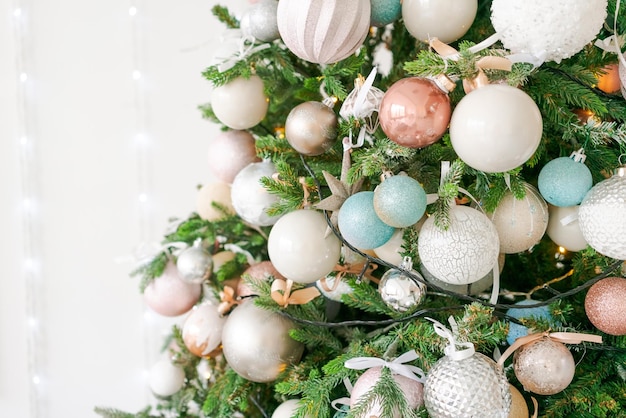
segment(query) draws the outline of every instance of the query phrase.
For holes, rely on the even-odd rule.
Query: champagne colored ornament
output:
[[[608,94],[613,94],[619,92],[621,85],[619,73],[619,66],[616,62],[615,64],[610,64],[604,67],[602,74],[598,75],[598,79],[597,88]]]
[[[541,140],[543,129],[542,116],[535,102],[523,91],[507,85],[499,85],[491,84],[475,90],[463,97],[454,110],[450,123],[450,139],[455,152],[467,165],[478,170],[490,173],[505,172],[521,166],[534,154]]]
[[[265,118],[268,109],[269,103],[268,99],[265,95],[263,82],[260,77],[253,75],[248,79],[238,77],[224,85],[214,88],[211,97],[211,103],[212,109],[219,121],[228,127],[237,130],[247,129],[255,126]]]
[[[585,299],[585,311],[587,316],[592,324],[601,331],[611,335],[626,335],[626,279],[618,277],[609,277],[599,281],[589,288],[588,292]]]
[[[149,385],[152,392],[156,395],[162,397],[168,397],[179,391],[183,386],[185,378],[185,374],[182,368],[171,363],[170,359],[162,359],[153,365],[150,370]]]
[[[291,399],[284,402],[276,408],[270,418],[291,418],[296,412],[300,404],[300,399]],[[304,418],[313,418],[307,414]]]
[[[255,141],[254,137],[246,131],[236,130],[231,130],[221,133],[209,143],[208,162],[208,166],[212,174],[218,179],[226,183],[232,183],[235,177],[243,168],[252,163],[262,161],[256,156]]]
[[[508,418],[529,418],[529,410],[526,401],[523,396],[517,388],[513,385],[509,385],[510,390],[512,399],[511,408]]]
[[[210,221],[215,221],[235,212],[235,210],[232,204],[231,193],[231,185],[221,181],[214,181],[206,184],[199,189],[196,196],[196,210],[198,214],[202,219]],[[214,202],[222,206],[226,210],[226,214],[217,208],[213,206]]]
[[[278,202],[279,198],[275,195],[268,192],[260,182],[263,177],[272,177],[276,171],[274,164],[268,160],[250,164],[238,173],[233,182],[231,192],[232,204],[237,214],[245,221],[257,226],[267,226],[275,224],[281,216],[269,216],[266,211],[274,204]]]
[[[465,206],[456,205],[451,207],[450,214],[450,225],[448,229],[444,230],[435,225],[435,216],[428,217],[421,229],[418,241],[418,250],[422,264],[438,279],[451,284],[462,285],[476,282],[485,276],[496,265],[499,254],[499,242],[498,233],[492,222],[482,213],[475,209]]]
[[[157,313],[164,316],[171,317],[181,315],[187,312],[199,301],[201,294],[201,285],[198,283],[191,283],[182,279],[174,263],[168,262],[162,275],[154,279],[146,288],[144,292],[144,299],[148,307]]]
[[[575,252],[580,251],[586,248],[588,244],[583,235],[578,220],[578,214],[579,206],[560,207],[549,205],[549,220],[546,233],[553,242],[569,251]]]
[[[230,367],[238,374],[248,380],[261,383],[274,381],[285,368],[300,361],[304,348],[303,344],[292,339],[289,335],[289,331],[295,327],[292,321],[276,313],[257,307],[252,300],[245,302],[234,309],[229,315],[223,328],[222,337],[223,354]]]
[[[192,246],[181,251],[176,260],[176,266],[182,279],[191,283],[201,283],[207,279],[208,279],[212,271],[213,262],[211,254],[202,247],[202,239],[197,239]]]
[[[255,294],[247,281],[256,282],[261,282],[268,281],[272,278],[285,279],[275,268],[271,262],[272,261],[264,261],[252,265],[245,270],[242,274],[242,279],[238,284],[236,292],[238,297],[243,297],[250,296]]]
[[[494,0],[491,7],[491,21],[504,47],[515,53],[529,54],[547,61],[554,61],[559,62],[563,59],[568,58],[580,51],[597,36],[607,16],[607,0],[555,0],[548,2],[540,0]]]
[[[191,353],[199,357],[207,357],[212,355],[220,347],[222,332],[226,319],[219,313],[217,304],[205,302],[193,308],[183,325],[182,330],[182,337],[185,345]]]
[[[322,64],[335,63],[344,59],[353,54],[362,44],[368,34],[371,10],[370,0],[355,0],[348,2],[341,0],[280,0],[277,11],[277,23],[282,40],[291,52],[300,58],[313,63]]]
[[[531,308],[522,308],[521,306],[533,305],[540,302],[532,299],[526,299],[515,303],[515,306],[520,306],[520,308],[511,308],[507,310],[506,315],[518,319],[526,318],[533,319],[544,319],[556,325],[550,311],[549,306],[542,306]],[[509,326],[509,331],[507,335],[507,343],[511,345],[519,338],[528,335],[529,331],[527,327],[510,321]]]
[[[240,21],[240,27],[244,35],[249,35],[262,42],[270,42],[280,38],[280,34],[278,30],[277,19],[278,0],[261,0],[253,5],[245,12]]]
[[[400,18],[402,11],[402,0],[371,0],[371,15],[370,22],[372,26],[382,27],[394,22]]]
[[[290,145],[298,152],[307,156],[316,156],[322,154],[332,147],[337,138],[337,129],[338,121],[337,117],[331,108],[320,102],[313,101],[309,101],[300,104],[290,111],[285,123],[285,132],[286,138]]]
[[[382,221],[388,225],[398,228],[402,228],[410,226],[418,222],[422,217],[426,210],[427,200],[425,191],[417,180],[405,175],[398,175],[386,178],[382,183],[378,185],[374,191],[374,198],[373,203],[375,212]]]
[[[579,225],[585,240],[597,251],[606,256],[621,260],[626,260],[626,198],[626,167],[620,167],[615,175],[595,185],[587,194],[581,203],[579,210]]]
[[[538,187],[541,194],[547,202],[555,206],[566,207],[572,206],[580,204],[587,193],[593,185],[592,173],[584,163],[586,158],[583,148],[572,153],[570,157],[560,157],[550,161],[541,170],[538,177]]]
[[[522,199],[517,199],[511,191],[507,191],[494,211],[489,216],[497,229],[500,243],[500,253],[513,254],[528,250],[538,243],[543,236],[547,228],[549,217],[548,206],[536,189],[528,183],[524,183],[525,195]]]
[[[381,102],[379,112],[379,119],[381,127],[389,139],[403,146],[413,148],[421,148],[430,145],[440,139],[446,131],[451,117],[451,108],[449,96],[432,80],[419,77],[411,77],[402,79],[396,82],[387,90]],[[452,82],[448,87],[454,86]]]
[[[404,24],[411,35],[420,41],[426,42],[432,38],[437,38],[445,43],[450,43],[455,41],[462,37],[470,28],[476,16],[478,4],[477,0],[403,0],[402,5],[402,15]]]
[[[327,224],[324,215],[316,210],[304,209],[291,212],[282,217],[274,226],[270,232],[267,245],[269,257],[274,266],[284,277],[297,283],[307,284],[312,283],[324,277],[331,272],[339,261],[341,253],[341,241],[333,234],[326,236],[325,231]]]
[[[371,249],[379,247],[388,241],[396,229],[384,223],[376,214],[373,203],[374,197],[374,192],[368,191],[363,191],[354,194],[346,199],[341,208],[338,218],[338,226],[343,238],[350,244],[359,249]]]
[[[423,301],[426,295],[426,286],[423,282],[423,277],[417,271],[413,270],[411,257],[405,257],[398,269],[390,269],[384,273],[379,282],[378,289],[382,299],[388,307],[398,312],[406,312],[415,308]],[[407,274],[407,271],[418,277],[419,281]]]

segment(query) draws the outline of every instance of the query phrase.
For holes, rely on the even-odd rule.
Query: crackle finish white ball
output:
[[[524,53],[531,54],[537,57],[545,57],[545,61],[554,61],[558,62],[575,54],[595,38],[602,27],[607,15],[607,0],[493,0],[491,19],[493,25],[505,47],[515,53]]]
[[[245,221],[257,226],[267,226],[272,225],[277,222],[280,216],[271,216],[267,214],[267,210],[278,201],[278,197],[268,192],[260,182],[263,177],[272,177],[276,170],[274,164],[268,160],[256,163],[251,163],[239,172],[234,179],[231,189],[231,195],[232,205],[237,214]]]
[[[411,35],[420,41],[427,41],[432,38],[437,38],[445,43],[450,43],[460,38],[469,30],[476,16],[478,4],[477,0],[403,0],[402,5],[402,15],[404,24]]]
[[[217,87],[212,91],[211,98],[211,104],[213,112],[220,122],[232,129],[238,130],[247,129],[255,126],[265,118],[269,106],[269,102],[264,92],[264,84],[260,77],[252,75],[249,79],[238,77],[224,85]]]

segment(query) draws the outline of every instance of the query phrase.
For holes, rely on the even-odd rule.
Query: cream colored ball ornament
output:
[[[202,219],[210,221],[215,221],[225,216],[224,213],[213,205],[214,202],[224,207],[227,212],[234,213],[235,210],[232,204],[231,195],[231,185],[220,181],[214,181],[206,184],[199,189],[196,196],[196,210],[198,214]]]
[[[579,205],[567,207],[560,207],[549,205],[549,220],[546,233],[553,242],[569,251],[575,252],[580,251],[586,248],[588,244],[583,235],[579,225],[578,216]]]
[[[427,41],[432,38],[437,38],[445,43],[450,43],[459,39],[469,30],[476,16],[478,4],[477,0],[403,0],[402,5],[402,15],[404,24],[411,35],[420,41]]]
[[[174,364],[168,359],[163,359],[155,363],[150,370],[149,385],[152,392],[156,395],[162,397],[168,397],[176,393],[183,387],[185,379],[185,374],[182,368]]]
[[[221,86],[214,88],[211,95],[211,103],[212,109],[215,115],[223,124],[232,129],[239,130],[247,129],[255,126],[265,118],[269,105],[269,101],[264,92],[264,84],[261,78],[256,75],[253,75],[249,78],[238,77],[231,81]]]
[[[353,54],[362,44],[368,33],[370,25],[371,4],[369,0],[281,0],[278,5],[277,14],[278,29],[283,41],[290,51],[303,60],[319,64],[328,64],[340,61]]]

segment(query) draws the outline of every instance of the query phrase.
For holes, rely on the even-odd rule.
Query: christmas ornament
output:
[[[511,308],[507,310],[506,315],[518,319],[526,318],[539,319],[544,319],[554,324],[554,320],[551,314],[549,306],[545,306],[540,306],[532,308]],[[517,338],[525,336],[529,333],[527,327],[513,322],[509,322],[509,331],[507,335],[507,343],[512,346]],[[514,304],[517,306],[525,306],[539,303],[540,302],[532,299],[525,299]]]
[[[405,241],[403,237],[404,235],[404,229],[396,229],[391,238],[385,243],[381,246],[374,249],[374,252],[377,257],[390,264],[394,265],[398,265],[402,262],[403,258],[401,254],[403,250],[402,246],[404,245]]]
[[[426,296],[426,286],[423,282],[423,277],[417,271],[413,270],[411,257],[405,257],[398,270],[393,268],[386,271],[381,278],[378,286],[378,290],[383,301],[392,309],[398,312],[405,312],[411,310],[420,304]],[[419,280],[415,279],[407,274],[407,271],[418,277]]]
[[[437,38],[445,43],[450,43],[455,41],[462,37],[469,29],[475,19],[477,11],[477,0],[464,0],[460,1],[450,0],[403,0],[402,5],[402,15],[404,24],[411,35],[420,41],[426,42],[432,38]]]
[[[324,277],[333,270],[340,258],[341,252],[341,241],[333,234],[326,236],[325,231],[327,224],[323,214],[314,210],[304,209],[291,212],[282,217],[274,226],[270,232],[267,245],[269,257],[274,266],[282,276],[295,282],[305,284],[312,283]]]
[[[160,315],[171,317],[181,315],[188,311],[199,301],[201,294],[201,284],[188,282],[182,279],[174,263],[168,262],[162,275],[151,281],[144,291],[144,299],[148,307]]]
[[[238,297],[247,297],[255,294],[253,290],[248,283],[251,282],[259,282],[268,281],[272,278],[276,278],[285,279],[274,267],[271,261],[263,261],[252,265],[245,270],[242,274],[242,279],[238,284],[236,292]]]
[[[426,193],[418,181],[406,175],[393,176],[388,177],[380,184],[375,188],[373,203],[375,212],[382,221],[388,225],[398,228],[402,228],[410,226],[418,222],[425,213],[427,204]]]
[[[231,193],[231,185],[221,181],[213,181],[202,186],[198,191],[196,197],[196,210],[198,214],[202,219],[210,221],[215,221],[235,212],[235,210],[232,204]],[[223,207],[226,213],[214,206],[215,203]]]
[[[337,130],[338,120],[336,115],[330,107],[320,102],[312,101],[308,101],[297,106],[290,111],[285,123],[285,136],[290,145],[298,152],[307,156],[316,156],[322,154],[332,147],[337,138]]]
[[[211,254],[202,247],[202,239],[197,239],[192,246],[181,251],[177,257],[176,266],[182,279],[191,283],[201,283],[207,279],[208,279],[212,271],[213,260]]]
[[[270,42],[279,39],[280,35],[278,30],[277,19],[277,13],[278,1],[274,0],[261,0],[253,5],[245,12],[240,20],[240,27],[244,35],[249,35],[262,42]]]
[[[379,247],[389,240],[395,231],[393,227],[386,224],[377,216],[373,206],[374,192],[368,191],[362,191],[348,197],[342,206],[338,216],[338,226],[343,238],[350,244],[359,249],[371,249]]]
[[[279,200],[277,196],[268,192],[263,186],[260,181],[263,177],[272,177],[276,171],[274,164],[268,160],[250,164],[240,171],[235,178],[232,185],[231,192],[232,204],[237,214],[245,221],[257,226],[267,226],[275,224],[281,216],[269,216],[266,211]]]
[[[204,357],[211,356],[214,351],[218,349],[221,342],[222,332],[226,319],[219,312],[217,304],[205,302],[193,308],[183,325],[182,330],[182,337],[185,345],[191,353],[199,357]]]
[[[333,301],[340,302],[343,295],[352,293],[353,291],[352,287],[344,280],[342,275],[329,275],[322,279],[317,281],[316,286],[324,297]]]
[[[338,228],[338,221],[339,211],[346,199],[360,190],[363,182],[362,178],[354,183],[349,185],[346,180],[339,180],[324,170],[322,173],[332,193],[332,194],[319,202],[315,206],[316,209],[331,211],[330,221],[335,228]],[[333,233],[328,226],[326,235]]]
[[[453,205],[449,211],[450,225],[448,229],[444,230],[435,225],[435,216],[428,217],[421,229],[418,241],[418,250],[422,264],[437,278],[447,283],[460,285],[472,283],[481,279],[496,265],[499,253],[499,240],[497,230],[491,221],[482,213],[475,209],[465,206]]]
[[[215,87],[211,95],[211,107],[216,117],[225,125],[232,129],[238,130],[252,128],[265,118],[268,109],[269,103],[268,99],[265,95],[263,82],[260,77],[253,75],[248,79],[238,77],[224,85]]]
[[[296,412],[299,406],[300,399],[291,399],[284,402],[276,408],[270,418],[291,418]],[[307,414],[304,418],[313,418]]]
[[[580,251],[586,248],[588,244],[583,235],[578,220],[578,213],[579,207],[578,205],[567,207],[560,207],[549,205],[549,220],[546,233],[553,242],[569,251],[575,252]]]
[[[522,90],[503,84],[490,84],[475,90],[463,97],[454,110],[450,123],[450,139],[455,152],[467,165],[478,170],[490,173],[505,172],[521,166],[532,156],[540,143],[543,131],[542,116],[535,102]]]
[[[592,324],[601,331],[611,335],[626,335],[626,279],[618,277],[609,277],[599,281],[589,288],[588,292],[585,299],[585,311],[587,316]]]
[[[546,201],[554,206],[565,207],[577,205],[581,202],[593,185],[592,173],[584,163],[586,158],[583,148],[569,155],[571,157],[560,157],[550,161],[541,170],[538,177],[538,187],[541,194]]]
[[[622,95],[626,100],[626,64],[625,60],[626,54],[623,54],[622,57],[619,62],[619,75],[621,86],[621,91]]]
[[[626,168],[622,167],[610,178],[602,181],[594,186],[587,194],[581,203],[578,214],[580,228],[585,239],[592,248],[606,256],[621,260],[626,260],[626,215],[626,177]]]
[[[170,359],[162,359],[153,365],[150,371],[149,384],[151,391],[157,396],[164,397],[168,397],[179,391],[183,386],[185,379],[185,374],[182,368],[171,363]]]
[[[249,164],[260,161],[256,154],[255,143],[254,137],[246,131],[236,130],[229,130],[218,135],[209,143],[208,162],[208,166],[212,175],[221,181],[227,183],[232,183],[236,175]]]
[[[354,88],[345,99],[340,109],[339,113],[342,118],[347,120],[351,117],[359,119],[363,119],[365,123],[361,129],[371,134],[375,132],[378,126],[378,113],[382,99],[385,93],[378,88],[372,85],[375,79],[377,72],[377,67],[374,67],[367,79],[361,76],[355,79],[354,84]],[[357,141],[361,139],[361,132]]]
[[[373,26],[382,27],[394,22],[400,18],[402,10],[402,0],[371,0],[371,13],[370,24]]]
[[[441,87],[432,80],[419,77],[409,77],[397,81],[387,90],[381,102],[379,112],[379,119],[381,127],[389,138],[400,145],[412,148],[422,148],[439,140],[447,130],[451,115],[450,99],[446,93],[451,89],[454,83],[448,81]]]
[[[241,304],[230,313],[223,328],[222,337],[223,354],[230,367],[241,376],[250,381],[263,383],[275,380],[282,371],[290,364],[295,364],[299,362],[304,348],[303,344],[294,340],[289,335],[289,331],[295,326],[291,320],[278,314],[258,307],[250,300]]]
[[[607,16],[607,0],[556,0],[548,2],[537,0],[494,0],[492,4],[491,21],[504,47],[515,53],[530,54],[545,61],[554,61],[559,62],[563,59],[568,58],[580,51],[597,36]]]
[[[525,400],[523,396],[518,389],[514,386],[509,384],[509,388],[511,393],[511,397],[512,399],[510,411],[508,418],[530,418],[529,410]]]
[[[444,282],[433,275],[422,265],[421,265],[420,269],[426,281],[444,290],[466,295],[478,295],[489,289],[493,284],[493,271],[490,272],[482,278],[475,282],[467,284],[457,285]]]
[[[609,64],[603,68],[603,73],[598,75],[598,79],[597,88],[608,94],[612,94],[616,93],[620,91],[621,84],[619,74],[619,66],[616,62],[615,64]]]
[[[454,334],[438,322],[432,320],[435,324],[436,333],[450,341],[444,350],[445,356],[437,361],[428,373],[424,385],[424,402],[430,417],[435,418],[465,418],[489,416],[495,418],[508,418],[511,402],[511,396],[507,379],[501,367],[491,359],[475,351],[473,344],[468,342],[458,343]],[[456,325],[450,317],[454,329]]]
[[[548,206],[536,189],[528,183],[524,183],[525,195],[522,199],[517,199],[510,190],[506,192],[496,208],[489,216],[497,229],[500,242],[500,253],[513,254],[528,250],[538,243],[543,236],[547,228],[549,217]]]

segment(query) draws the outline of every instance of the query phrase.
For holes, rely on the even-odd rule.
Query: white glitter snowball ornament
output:
[[[278,272],[286,278],[298,283],[306,284],[315,282],[329,274],[339,262],[341,254],[341,241],[333,234],[326,235],[327,221],[322,213],[311,209],[295,210],[285,215],[274,225],[269,234],[267,247],[270,260]]]
[[[581,203],[579,210],[579,223],[583,236],[590,246],[605,256],[626,261],[626,167],[621,167],[612,177],[597,184],[589,191]]]
[[[213,262],[211,254],[202,247],[202,239],[197,239],[192,246],[181,251],[176,260],[176,265],[180,275],[183,280],[193,283],[201,283],[210,277],[209,276],[212,272]]]
[[[191,353],[199,357],[208,357],[218,348],[221,342],[223,328],[227,317],[222,316],[218,310],[218,304],[214,303],[205,302],[194,307],[185,321],[182,328],[182,337],[184,343]]]
[[[267,226],[272,225],[277,222],[280,216],[269,216],[266,211],[279,200],[275,194],[270,194],[263,186],[260,181],[262,177],[271,177],[276,173],[276,169],[273,163],[268,160],[256,163],[252,163],[247,166],[238,173],[233,182],[231,190],[231,196],[232,204],[237,214],[245,221],[257,226]]]
[[[478,4],[477,0],[403,0],[402,5],[402,15],[404,24],[409,33],[418,40],[425,42],[432,38],[437,38],[445,43],[450,43],[459,39],[468,31],[476,16]]]
[[[494,225],[481,211],[465,206],[457,205],[451,207],[449,228],[444,230],[435,225],[435,216],[428,217],[421,229],[418,240],[418,252],[422,263],[434,276],[445,282],[459,285],[472,283],[481,279],[496,266],[499,254],[499,242],[498,233]]]
[[[264,84],[260,77],[253,75],[248,79],[239,77],[221,86],[214,88],[211,95],[211,106],[213,111],[220,122],[232,129],[238,130],[251,128],[255,126],[264,119],[269,106],[269,102],[264,92]]]
[[[249,35],[262,42],[270,42],[279,38],[280,34],[278,30],[277,21],[277,14],[278,0],[261,0],[253,5],[245,12],[240,21],[240,27],[244,35]]]
[[[542,116],[536,104],[530,96],[521,90],[507,85],[490,84],[474,90],[461,99],[452,114],[449,131],[452,145],[459,158],[472,168],[489,173],[506,172],[522,165],[534,154],[540,143],[543,132]]]
[[[579,205],[567,207],[560,207],[549,205],[549,220],[546,233],[553,242],[569,251],[575,252],[580,251],[586,248],[588,244],[583,235],[579,225],[578,216]]]
[[[505,48],[514,53],[523,53],[530,54],[548,61],[554,61],[558,62],[575,54],[595,38],[602,27],[607,15],[607,0],[493,0],[492,7],[491,21]]]
[[[278,5],[277,16],[278,28],[283,41],[290,51],[300,58],[313,63],[322,64],[335,63],[344,59],[352,54],[361,46],[369,31],[371,8],[370,0],[281,0]]]
[[[418,272],[412,269],[412,261],[410,257],[405,257],[398,269],[390,269],[384,273],[380,280],[378,287],[379,294],[387,306],[398,312],[406,312],[413,309],[421,303],[426,295],[426,286],[423,282],[423,278]],[[422,280],[422,281],[417,280],[405,273],[407,270]]]
[[[179,391],[183,386],[185,378],[185,374],[182,368],[171,363],[170,359],[162,359],[153,365],[150,370],[149,385],[152,392],[156,395],[162,397],[168,397]]]

